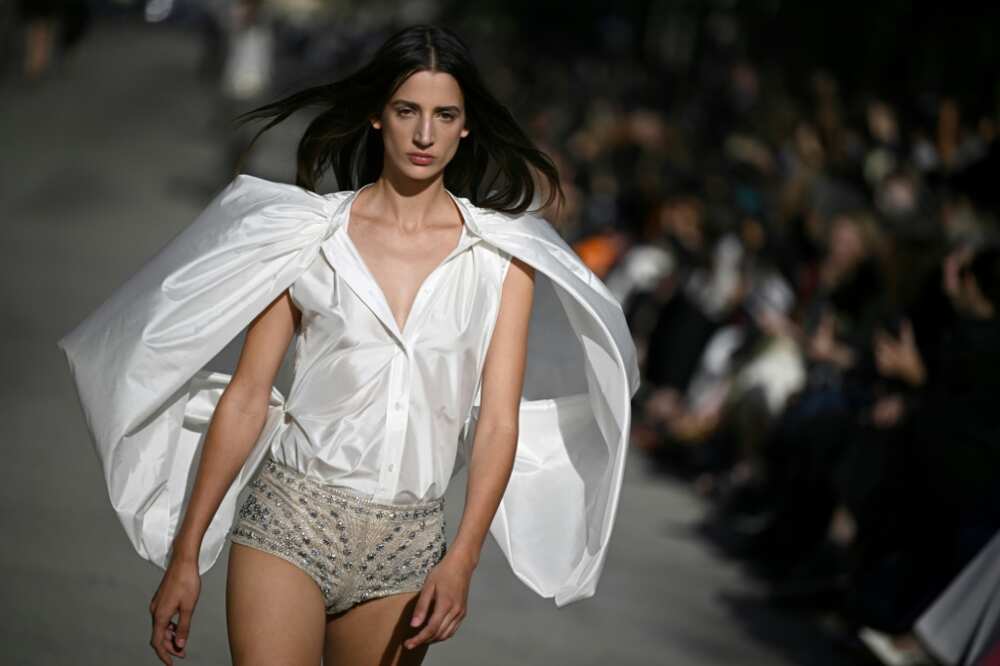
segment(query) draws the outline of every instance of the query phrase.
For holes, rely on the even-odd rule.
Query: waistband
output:
[[[350,488],[328,484],[307,476],[296,469],[268,457],[263,461],[262,470],[267,474],[272,475],[280,481],[289,481],[298,485],[299,490],[310,489],[312,495],[337,504],[345,508],[349,507],[364,513],[376,512],[376,517],[382,518],[381,513],[385,513],[386,517],[396,519],[409,519],[430,516],[443,511],[444,505],[444,497],[428,501],[412,503],[399,503],[379,501],[367,497]]]

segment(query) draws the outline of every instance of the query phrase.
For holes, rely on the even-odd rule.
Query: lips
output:
[[[434,160],[433,156],[425,154],[419,153],[408,153],[407,155],[411,162],[415,164],[421,165],[425,165],[429,164]]]

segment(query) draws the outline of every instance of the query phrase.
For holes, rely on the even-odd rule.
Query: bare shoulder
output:
[[[530,315],[533,305],[534,268],[525,262],[512,256],[503,284],[499,312],[485,360],[479,428],[486,432],[495,429],[516,430],[525,369]]]
[[[508,271],[508,278],[511,272],[515,272],[521,276],[513,278],[515,280],[533,282],[535,273],[535,268],[522,260],[516,256],[512,256],[510,269]]]
[[[534,267],[515,256],[511,256],[510,263],[503,281],[501,292],[501,305],[512,301],[530,305],[533,294],[535,273]],[[506,309],[510,309],[509,304]]]
[[[527,320],[532,306],[535,276],[535,268],[517,257],[511,256],[509,265],[501,287],[500,302],[500,321],[506,321]]]

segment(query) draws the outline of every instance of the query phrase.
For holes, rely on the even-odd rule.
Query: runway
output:
[[[153,664],[148,606],[163,572],[134,554],[107,499],[101,470],[87,435],[65,361],[54,343],[183,227],[227,180],[220,167],[219,136],[208,122],[215,107],[210,87],[196,78],[197,35],[173,28],[118,22],[99,22],[62,69],[34,88],[4,83],[0,108],[0,211],[4,224],[2,275],[3,304],[2,391],[5,463],[2,467],[3,541],[0,564],[4,579],[0,626],[3,662],[21,666]],[[612,544],[596,596],[561,609],[534,594],[514,576],[495,543],[489,538],[471,587],[468,616],[454,639],[432,646],[425,664],[490,666],[667,664],[681,666],[840,664],[810,622],[777,613],[756,601],[757,589],[735,564],[715,556],[691,529],[706,507],[686,486],[651,473],[640,451],[632,450]],[[224,609],[225,553],[205,576],[189,643],[189,664],[229,664]],[[287,132],[264,144],[256,158],[270,177],[291,179],[294,135]],[[449,542],[459,522],[465,487],[460,476],[447,494]],[[240,340],[214,361],[219,368],[234,364]],[[289,379],[287,362],[278,387],[285,393]]]

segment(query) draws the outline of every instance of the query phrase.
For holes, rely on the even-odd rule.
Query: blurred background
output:
[[[639,349],[643,383],[635,399],[627,475],[607,564],[596,597],[559,610],[517,582],[491,539],[472,585],[469,616],[454,638],[431,648],[427,664],[969,664],[1000,665],[1000,276],[997,124],[1000,120],[1000,8],[969,3],[621,0],[617,2],[240,0],[0,0],[0,186],[4,436],[0,640],[10,664],[154,664],[147,607],[163,572],[136,557],[109,506],[57,341],[180,230],[228,181],[256,125],[234,130],[232,116],[294,89],[333,79],[355,69],[400,26],[427,21],[450,26],[472,46],[486,81],[560,168],[570,207],[553,223],[622,302]],[[189,645],[190,664],[228,664],[224,606],[225,553],[205,578]],[[293,118],[261,138],[242,170],[276,180],[293,181],[295,143],[309,118]],[[449,489],[450,530],[458,524],[465,487]],[[216,363],[233,366],[241,343],[234,342]]]

